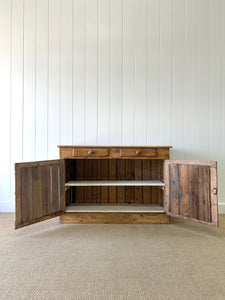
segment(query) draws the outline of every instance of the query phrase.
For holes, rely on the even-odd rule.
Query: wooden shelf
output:
[[[105,181],[101,180],[103,181],[69,181],[65,183],[65,186],[69,187],[74,186],[147,186],[162,187],[165,185],[162,181],[158,180],[116,180],[110,181],[112,180]]]
[[[82,213],[80,212],[91,213],[142,213],[164,213],[164,209],[163,206],[155,205],[131,205],[127,204],[123,205],[113,204],[106,205],[88,204],[72,204],[69,206],[67,206],[65,212],[75,212]]]

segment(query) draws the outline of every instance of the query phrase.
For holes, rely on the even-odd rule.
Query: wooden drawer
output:
[[[76,148],[72,148],[72,157],[105,157],[109,155],[109,151],[108,149],[104,149],[86,148],[81,148],[83,149]]]
[[[126,149],[120,149],[120,157],[155,157],[157,156],[157,152],[156,148],[147,149],[143,148],[128,148]]]

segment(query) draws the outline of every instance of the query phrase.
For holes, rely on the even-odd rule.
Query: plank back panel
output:
[[[155,160],[137,159],[94,159],[74,159],[70,161],[76,161],[76,174],[71,175],[74,180],[136,180],[158,180],[162,178],[163,160]],[[121,186],[117,187],[113,186],[108,187],[94,186],[92,187],[76,187],[75,195],[72,195],[71,203],[97,203],[101,204],[108,203],[114,204],[118,203],[123,204],[163,204],[162,191],[157,187],[145,187],[137,186],[139,187],[129,186],[130,187]]]
[[[65,177],[64,164],[62,160],[39,162],[15,164],[16,178],[16,214],[15,227],[18,228],[44,220],[61,214],[64,212],[65,204],[64,193],[63,193]]]
[[[126,178],[126,164],[124,159],[120,159],[118,160],[117,161],[117,180],[125,180]],[[125,187],[123,186],[119,187],[117,187],[117,203],[120,203],[125,204],[126,202],[126,198]]]
[[[165,188],[165,210],[168,215],[176,216],[181,218],[194,220],[198,222],[205,223],[216,226],[218,225],[217,216],[217,185],[216,162],[171,161],[166,161],[165,164],[166,183]]]

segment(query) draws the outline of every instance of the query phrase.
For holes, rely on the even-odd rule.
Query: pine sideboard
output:
[[[20,163],[15,163],[15,199],[15,229],[58,216],[60,216],[61,223],[136,223],[145,224],[170,222],[170,216],[197,221],[209,225],[218,226],[217,183],[217,162],[170,160],[170,146],[72,146],[59,146],[60,159],[34,162]]]

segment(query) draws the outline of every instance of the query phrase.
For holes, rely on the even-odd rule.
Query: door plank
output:
[[[56,160],[54,161],[47,161],[28,163],[23,163],[15,164],[16,182],[15,186],[16,188],[16,198],[15,227],[18,228],[38,222],[62,214],[65,209],[64,185],[65,179],[65,171],[64,162],[61,160]]]
[[[15,226],[16,228],[22,223],[21,206],[22,208],[21,199],[21,189],[22,185],[21,180],[22,178],[21,169],[19,169],[15,167],[15,194],[16,198],[15,211]]]
[[[180,171],[179,169],[180,175],[180,181],[179,192],[180,210],[181,214],[186,217],[189,217],[189,206],[188,187],[188,177],[189,179],[188,170],[188,165],[180,165]]]
[[[217,173],[216,162],[180,161],[171,161],[167,160],[165,163],[164,173],[165,177],[164,207],[164,209],[167,215],[169,215],[185,219],[188,219],[214,226],[218,226],[218,214],[217,191]]]
[[[212,167],[211,169],[210,167],[211,179],[211,189],[210,193],[211,199],[211,212],[212,222],[216,225],[214,226],[218,226],[218,205],[217,192],[214,194],[214,188],[217,191],[217,169],[216,167]]]
[[[32,208],[30,204],[30,199],[32,199],[32,172],[31,167],[27,167],[29,168],[22,169],[21,172],[21,193],[22,197],[21,206],[21,220],[23,224],[27,225],[29,221],[32,212]]]
[[[33,200],[33,218],[37,219],[41,217],[42,215],[42,182],[41,171],[41,167],[32,167],[32,178],[33,178],[32,182]]]
[[[170,175],[170,199],[171,197],[170,211],[174,214],[178,214],[179,216],[179,187],[178,183],[179,179],[179,170],[178,165],[173,165],[171,166]]]

